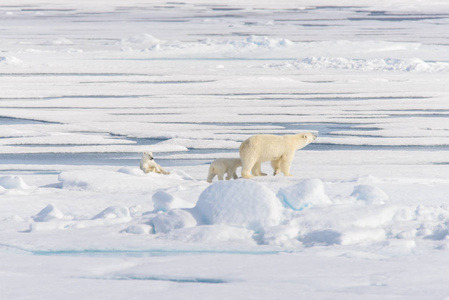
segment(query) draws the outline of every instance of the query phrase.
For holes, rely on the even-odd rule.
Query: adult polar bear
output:
[[[263,162],[270,161],[276,176],[281,170],[285,176],[292,176],[290,173],[290,167],[296,150],[303,148],[312,142],[316,139],[316,135],[309,133],[299,133],[299,134],[279,136],[266,134],[254,135],[242,142],[240,149],[240,155],[242,163],[242,178],[250,178],[254,176],[265,176],[266,174],[261,172],[261,163]]]

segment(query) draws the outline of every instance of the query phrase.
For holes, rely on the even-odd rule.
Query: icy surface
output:
[[[447,272],[449,265],[449,53],[448,49],[449,1],[364,0],[244,1],[55,1],[3,0],[0,6],[1,31],[0,76],[0,299],[42,299],[276,299],[449,299]],[[238,157],[239,143],[254,134],[289,134],[308,131],[318,134],[316,141],[296,153],[291,166],[292,177],[274,176],[268,161],[261,168],[269,176],[210,183],[206,182],[209,163],[219,157]],[[144,151],[154,152],[155,160],[171,174],[142,173],[138,164]]]

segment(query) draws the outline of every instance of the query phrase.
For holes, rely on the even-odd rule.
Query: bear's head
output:
[[[314,141],[317,137],[315,134],[308,132],[306,133],[300,133],[295,135],[298,140],[298,144],[299,148],[297,149],[300,149],[306,146]]]
[[[153,152],[143,152],[143,157],[148,160],[152,160],[154,159]]]

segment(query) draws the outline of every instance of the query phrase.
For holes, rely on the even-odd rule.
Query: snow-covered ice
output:
[[[320,1],[191,1],[46,1],[4,0],[0,6],[0,37],[0,299],[8,299],[268,299],[449,299],[449,287],[447,278],[449,242],[449,53],[448,49],[449,1],[364,0]],[[206,183],[209,163],[219,157],[238,157],[239,143],[254,134],[288,134],[313,131],[319,138],[296,154],[291,167],[292,177],[273,176],[269,162],[261,166],[268,176]],[[171,174],[142,173],[138,164],[144,151],[154,152],[155,160]]]

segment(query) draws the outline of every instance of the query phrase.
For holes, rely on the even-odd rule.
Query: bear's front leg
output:
[[[268,175],[266,173],[262,173],[261,170],[261,163],[259,162],[257,163],[256,163],[252,170],[253,175],[256,176],[264,176]]]
[[[290,169],[293,158],[293,154],[289,155],[284,155],[280,160],[280,168],[281,170],[284,174],[284,176],[292,176],[294,175],[290,174]]]
[[[276,159],[271,161],[271,165],[274,171],[273,176],[277,176],[275,175],[279,174],[280,170],[280,159]]]

